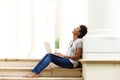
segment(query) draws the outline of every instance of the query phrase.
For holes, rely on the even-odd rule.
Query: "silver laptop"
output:
[[[47,53],[53,53],[49,42],[44,42],[44,46]]]
[[[44,46],[47,53],[50,53],[56,55],[56,54],[53,53],[49,42],[44,42]],[[59,57],[61,57],[60,55]],[[57,55],[57,56],[58,56],[59,55]]]

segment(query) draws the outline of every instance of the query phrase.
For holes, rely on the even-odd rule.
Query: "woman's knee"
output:
[[[47,57],[51,57],[53,55],[51,53],[47,53],[46,55]]]

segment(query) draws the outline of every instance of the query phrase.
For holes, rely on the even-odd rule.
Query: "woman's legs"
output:
[[[54,55],[53,56],[51,62],[52,62],[57,65],[64,68],[73,68],[73,64],[69,61],[69,59],[61,57]]]
[[[51,63],[49,62],[52,62],[61,67],[68,68],[73,68],[73,65],[68,59],[57,56],[53,54],[48,54],[50,53],[46,54],[43,58],[36,66],[32,71],[33,73],[38,74],[45,68]]]
[[[35,67],[32,71],[33,72],[29,74],[25,77],[38,77],[38,74],[45,68],[51,63],[49,62],[52,62],[57,65],[64,68],[73,68],[73,64],[69,61],[69,59],[64,58],[57,56],[53,54],[49,54],[49,53],[45,55],[41,61],[40,59],[40,61]]]

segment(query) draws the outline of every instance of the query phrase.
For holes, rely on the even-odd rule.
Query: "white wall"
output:
[[[120,60],[120,22],[119,24],[120,18],[120,14],[119,16],[120,10],[120,1],[118,0],[88,0],[89,6],[89,21],[88,19],[89,25],[89,32],[85,39],[84,38],[83,45],[84,46],[83,53],[83,57],[84,59],[93,60]],[[112,63],[110,64],[100,63],[96,64],[92,63],[93,64],[87,63],[89,64],[85,63],[87,64],[83,64],[83,76],[85,80],[120,80],[120,78],[118,74],[120,74],[120,64],[116,64]]]
[[[88,30],[89,32],[84,41],[84,48],[85,58],[89,57],[90,56],[86,56],[86,54],[91,56],[91,57],[94,55],[91,55],[92,53],[98,55],[98,54],[102,55],[103,53],[108,54],[115,53],[119,53],[120,51],[119,45],[120,45],[119,43],[120,39],[120,30],[119,28],[120,24],[118,23],[120,20],[120,15],[117,13],[120,13],[120,10],[117,9],[120,7],[120,1],[118,0],[90,0],[89,2],[88,0],[89,6],[88,5],[89,9],[89,20],[88,18],[89,26],[89,30]],[[97,55],[96,58],[98,58]],[[107,59],[107,56],[106,57]]]
[[[0,0],[0,38],[0,58],[41,58],[45,53],[44,44],[43,46],[44,41],[49,41],[51,45],[52,43],[52,48],[54,49],[55,28],[55,16],[56,12],[55,11],[56,7],[56,3],[54,1],[46,0],[47,1],[39,0]]]
[[[66,52],[68,45],[67,45],[72,37],[72,32],[73,28],[79,26],[77,25],[83,24],[88,25],[88,5],[87,0],[69,0],[69,2],[66,0],[0,0],[0,12],[1,10],[0,17],[0,54],[1,54],[0,58],[39,58],[46,54],[45,53],[44,44],[43,46],[44,41],[49,41],[52,47],[52,48],[54,52],[54,43],[55,37],[60,37],[60,48],[61,52]]]
[[[66,53],[68,47],[69,41],[73,38],[72,35],[73,37],[72,32],[73,28],[77,27],[81,24],[83,24],[87,26],[88,26],[88,1],[86,0],[68,0],[70,1],[66,0],[61,0],[61,4],[59,9],[60,9],[61,12],[60,17],[61,15],[60,21],[61,19],[60,26],[60,30],[59,28],[60,34],[59,33],[60,37],[60,51],[63,51],[61,52]]]
[[[119,26],[120,26],[119,22],[120,18],[120,14],[119,16],[120,11],[119,6],[120,8],[120,3],[119,5],[120,1],[118,0],[88,0],[89,5],[88,8],[89,12],[88,10],[89,16],[88,15],[89,19],[89,22],[88,20],[89,24],[89,28],[91,33],[94,33],[92,32],[103,34],[101,33],[105,34],[107,33],[111,33],[113,34],[118,32],[120,33],[118,30],[119,30]]]

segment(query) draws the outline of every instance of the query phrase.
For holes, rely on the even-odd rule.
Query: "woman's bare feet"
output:
[[[26,75],[22,77],[29,78],[36,78],[40,77],[36,74],[31,72],[31,73],[26,74],[28,75]]]

